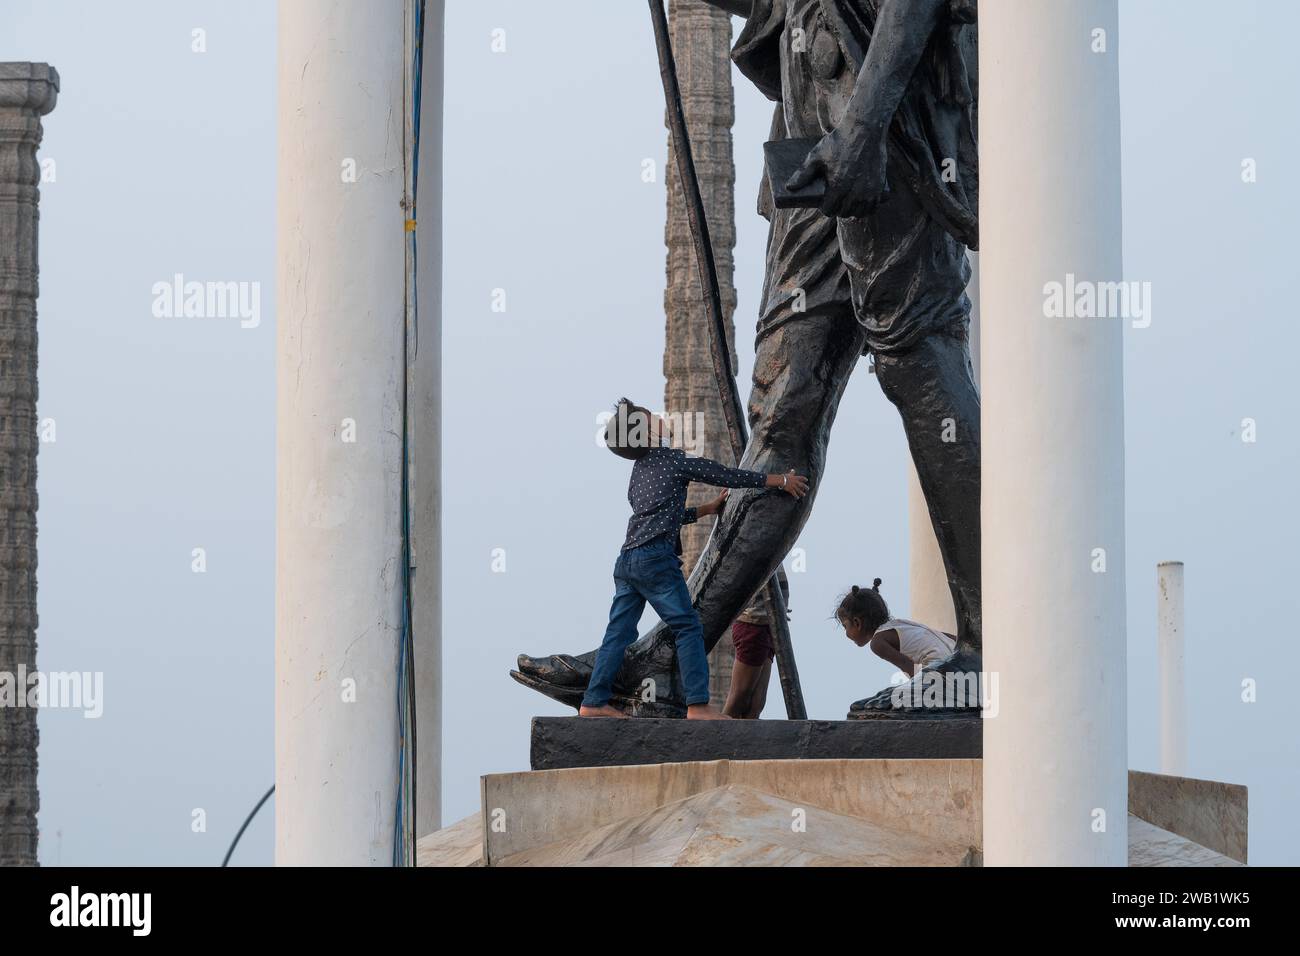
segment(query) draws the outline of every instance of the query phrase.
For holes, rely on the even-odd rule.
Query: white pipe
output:
[[[1050,317],[1046,302],[1049,283],[1066,283],[1068,274],[1096,282],[1122,280],[1122,230],[1117,0],[1006,0],[980,5],[982,374],[982,565],[984,658],[987,691],[996,694],[996,714],[985,721],[983,740],[984,859],[987,865],[1127,865],[1126,654],[1122,320]]]
[[[418,348],[414,357],[412,420],[414,481],[412,487],[412,578],[417,706],[417,838],[441,828],[442,693],[441,522],[441,440],[442,186],[445,0],[427,0],[425,13],[418,205]]]
[[[1177,561],[1165,561],[1157,565],[1158,593],[1158,658],[1160,697],[1160,723],[1161,771],[1166,774],[1185,775],[1187,768],[1184,608],[1184,564]]]
[[[400,504],[404,308],[403,115],[403,5],[402,1],[281,0],[279,8],[276,717],[276,862],[283,865],[391,865],[397,776],[396,669],[401,628],[401,527]]]

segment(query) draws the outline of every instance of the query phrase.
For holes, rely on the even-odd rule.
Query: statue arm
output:
[[[859,74],[846,116],[846,123],[861,130],[860,135],[884,137],[929,41],[949,0],[883,0],[868,52]]]
[[[702,1],[712,6],[723,10],[733,15],[748,18],[752,11],[752,0],[704,0]]]
[[[867,215],[878,205],[887,190],[886,177],[888,129],[943,12],[951,0],[883,0],[868,50],[841,124],[823,139],[789,183],[792,189],[800,189],[819,178],[825,178],[827,187],[822,209],[827,215],[846,217]]]

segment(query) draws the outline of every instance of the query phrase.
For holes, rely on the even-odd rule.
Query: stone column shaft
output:
[[[734,282],[735,211],[734,206],[735,174],[733,154],[734,94],[731,77],[731,17],[699,0],[671,0],[669,22],[687,124],[714,250],[733,368],[736,364],[733,317],[736,305]],[[665,411],[681,415],[692,431],[690,452],[730,464],[735,464],[711,360],[709,326],[680,177],[672,160],[674,143],[670,132],[667,176],[666,265]],[[711,702],[721,707],[730,687],[733,649],[729,630],[710,653]],[[707,518],[682,529],[683,561],[688,574],[703,550],[715,519]],[[698,505],[717,495],[719,490],[695,484],[688,498],[688,506]]]
[[[38,428],[36,415],[37,379],[38,214],[40,169],[36,154],[42,138],[42,117],[54,109],[59,88],[58,72],[44,63],[0,63],[0,682],[7,682],[13,696],[0,689],[0,867],[37,864],[39,795],[37,787],[38,747],[37,710],[24,706],[28,683],[23,677],[36,671],[37,468]]]

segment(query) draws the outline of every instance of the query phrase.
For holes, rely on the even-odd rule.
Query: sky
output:
[[[40,714],[41,862],[216,865],[246,814],[272,783],[274,666],[276,25],[272,0],[132,0],[114,5],[66,0],[0,0],[0,59],[51,62],[63,80],[40,157],[56,164],[41,198],[40,415],[57,426],[39,454],[39,667],[104,673],[103,716],[48,709]],[[583,652],[597,645],[607,617],[611,568],[626,520],[626,466],[592,446],[596,415],[625,393],[653,406],[663,401],[664,184],[643,181],[643,161],[666,162],[662,93],[645,5],[601,0],[448,0],[444,301],[444,822],[476,812],[480,774],[527,769],[529,717],[570,713],[507,678],[517,653]],[[1157,769],[1156,562],[1186,561],[1190,775],[1249,785],[1252,863],[1300,864],[1300,754],[1284,681],[1296,664],[1297,591],[1290,562],[1300,527],[1293,488],[1298,467],[1292,241],[1300,194],[1288,163],[1300,150],[1290,97],[1300,78],[1290,41],[1300,27],[1300,7],[1285,0],[1123,0],[1121,30],[1125,277],[1152,285],[1152,325],[1125,331],[1129,766]],[[840,593],[877,576],[894,610],[907,610],[906,448],[897,415],[861,364],[842,399],[816,509],[800,539],[808,570],[791,575],[792,630],[810,716],[839,719],[849,703],[888,683],[892,668],[844,640],[830,614]],[[753,212],[771,106],[736,73],[737,334],[742,391],[747,391],[767,225]],[[260,291],[258,320],[158,318],[153,286],[175,276],[246,283]],[[235,863],[273,861],[272,814],[266,808],[244,836]],[[1257,182],[1242,182],[1245,159],[1255,160]],[[506,290],[506,312],[492,310],[496,289]],[[1242,681],[1255,681],[1257,699],[1242,700]],[[1243,441],[1243,419],[1255,421],[1255,442]]]

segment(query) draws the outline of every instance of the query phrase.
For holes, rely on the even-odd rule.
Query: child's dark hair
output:
[[[865,631],[872,632],[876,630],[890,618],[888,606],[879,592],[882,579],[876,578],[873,582],[873,586],[869,589],[853,586],[850,592],[843,596],[834,616],[842,622],[848,619],[858,619],[862,624]]]
[[[625,459],[636,461],[645,456],[655,444],[651,436],[651,413],[643,407],[637,405],[625,397],[619,400],[615,407],[615,413],[606,424],[605,433],[605,441],[608,448],[615,454]]]

